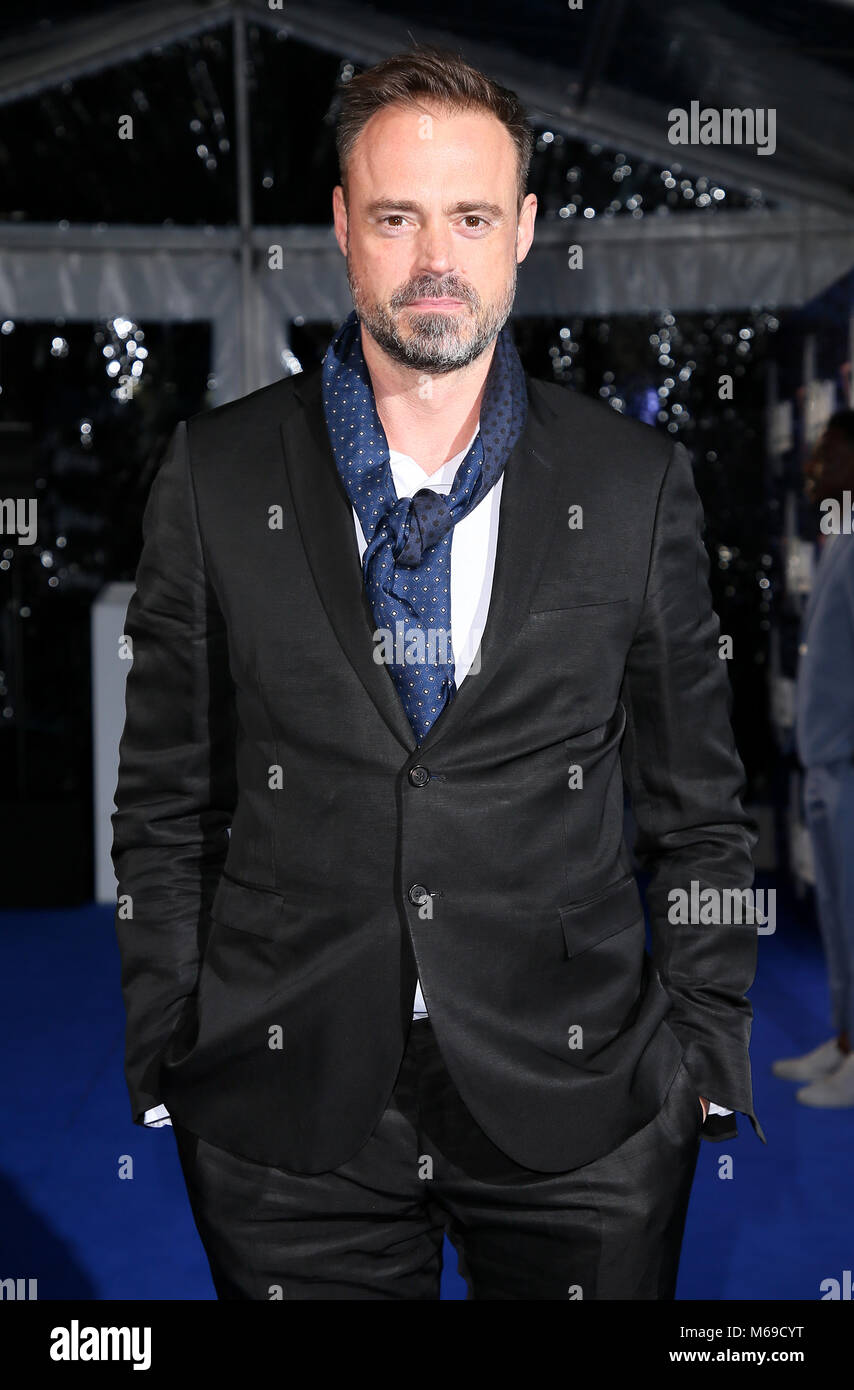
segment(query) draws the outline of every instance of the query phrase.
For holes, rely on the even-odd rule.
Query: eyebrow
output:
[[[382,212],[418,212],[422,210],[420,204],[413,200],[396,200],[383,198],[373,200],[366,205],[365,212],[372,216]],[[457,213],[466,214],[484,212],[501,219],[505,214],[503,208],[492,202],[476,201],[460,201],[443,209],[446,215]]]

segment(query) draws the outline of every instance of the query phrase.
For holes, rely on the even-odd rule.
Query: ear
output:
[[[347,256],[348,240],[348,217],[343,188],[341,185],[336,185],[333,190],[333,222],[336,239],[343,255]]]
[[[516,257],[517,263],[521,263],[527,255],[534,237],[534,226],[538,202],[535,194],[528,194],[524,200],[519,214],[516,241]]]

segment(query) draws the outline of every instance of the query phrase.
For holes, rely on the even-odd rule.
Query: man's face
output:
[[[854,450],[843,431],[827,427],[814,447],[804,466],[806,496],[811,502],[819,503],[828,498],[840,500],[844,489],[854,489]]]
[[[532,239],[537,198],[530,194],[517,214],[517,162],[515,146],[505,126],[485,111],[442,113],[433,105],[387,107],[375,114],[359,134],[348,164],[348,206],[339,185],[332,194],[336,236],[346,258],[348,278],[355,308],[363,328],[392,359],[428,373],[449,373],[472,362],[489,346],[509,316],[515,295],[517,263],[526,255]]]

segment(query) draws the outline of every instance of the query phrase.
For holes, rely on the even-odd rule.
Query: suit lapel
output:
[[[319,595],[340,645],[390,730],[410,752],[418,746],[387,666],[374,661],[375,646],[372,635],[376,626],[364,588],[352,509],[338,473],[327,432],[321,397],[322,374],[319,368],[296,378],[292,394],[293,408],[280,425],[285,457],[298,527]]]
[[[558,471],[549,460],[554,441],[547,438],[546,421],[551,412],[529,383],[529,407],[527,425],[506,463],[503,478],[494,572],[486,623],[472,666],[449,705],[443,710],[419,747],[425,752],[457,729],[483,695],[511,649],[519,627],[526,621],[530,598],[535,589],[556,517],[556,495]]]
[[[322,405],[322,372],[317,368],[294,379],[290,409],[281,421],[281,436],[296,517],[306,554],[323,606],[345,654],[388,727],[410,754],[419,748],[387,666],[374,660],[375,621],[365,592],[351,505],[338,474],[329,440]],[[528,422],[505,466],[500,505],[495,568],[486,624],[472,670],[419,746],[425,751],[456,729],[485,690],[504,659],[526,614],[555,522],[555,494],[558,472],[550,460],[548,426],[553,414],[529,378]]]

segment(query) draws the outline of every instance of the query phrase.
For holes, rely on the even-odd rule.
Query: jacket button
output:
[[[427,890],[422,884],[415,884],[409,888],[408,896],[411,903],[415,905],[420,905],[427,901],[431,894]]]
[[[415,787],[421,787],[427,784],[430,779],[430,774],[427,768],[419,765],[409,769],[408,777],[410,784]]]

